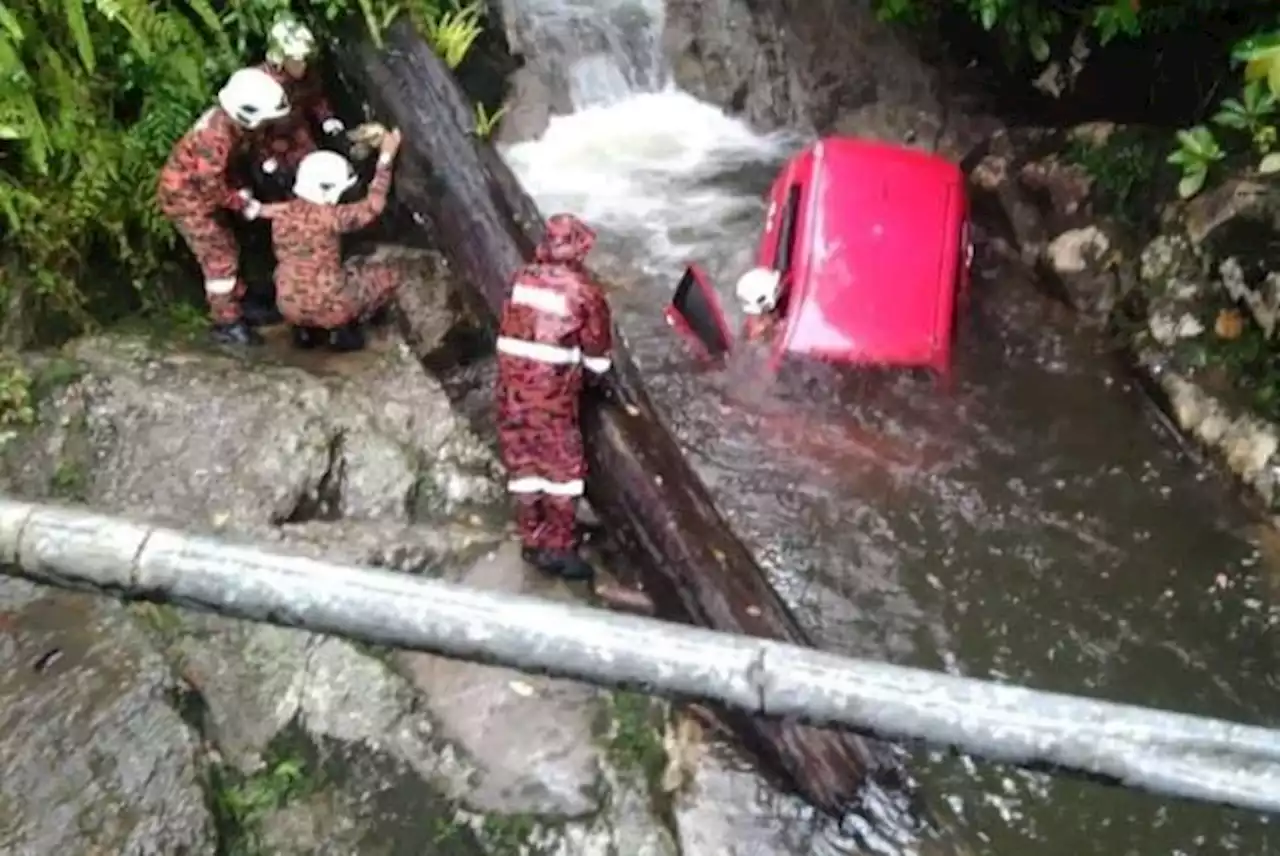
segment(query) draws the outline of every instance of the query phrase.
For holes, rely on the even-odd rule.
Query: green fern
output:
[[[181,241],[154,205],[156,175],[177,140],[212,101],[216,87],[237,65],[260,58],[266,31],[279,14],[293,9],[320,33],[358,17],[376,37],[397,16],[406,12],[423,30],[440,31],[442,0],[79,0],[0,0],[0,142],[5,154],[0,165],[0,306],[16,296],[33,317],[54,317],[60,329],[71,332],[92,326],[96,307],[124,296],[135,301],[155,292],[154,279]],[[468,24],[474,13],[459,15],[466,7],[448,0],[455,17]]]

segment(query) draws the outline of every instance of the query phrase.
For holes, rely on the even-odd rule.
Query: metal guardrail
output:
[[[1160,794],[1269,812],[1280,812],[1280,730],[1106,702],[845,657],[791,645],[519,595],[480,591],[445,582],[291,556],[85,511],[0,499],[0,569],[11,575],[66,588],[95,590],[127,599],[163,600],[241,618],[605,685],[638,687],[657,695],[715,701],[757,714],[848,728],[890,739],[922,740],[994,761],[1069,771]]]

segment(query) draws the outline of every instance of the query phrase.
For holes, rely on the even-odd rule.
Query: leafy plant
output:
[[[1243,136],[1247,147],[1256,156],[1261,156],[1255,168],[1262,175],[1280,173],[1280,152],[1275,151],[1279,137],[1276,120],[1280,110],[1280,30],[1248,37],[1234,47],[1231,56],[1233,61],[1244,64],[1244,81],[1240,97],[1225,97],[1211,121],[1220,127]],[[1208,127],[1200,126],[1178,134],[1178,146],[1169,157],[1169,162],[1178,164],[1183,169],[1183,179],[1179,186],[1179,193],[1184,199],[1195,195],[1204,187],[1211,165],[1227,155]]]
[[[10,428],[29,425],[35,420],[35,410],[32,377],[17,360],[0,354],[0,428]]]
[[[1244,76],[1247,83],[1264,81],[1273,95],[1280,96],[1280,31],[1253,35],[1243,40],[1235,46],[1232,52],[1233,60],[1245,63]]]
[[[458,67],[483,31],[485,8],[481,0],[475,0],[465,5],[461,5],[455,0],[452,8],[426,23],[424,36],[448,67],[453,70]]]
[[[475,106],[475,135],[482,139],[489,139],[497,125],[501,120],[507,109],[505,106],[491,113],[487,109],[484,104],[478,102]]]
[[[1216,124],[1248,134],[1254,147],[1260,154],[1265,155],[1274,147],[1276,140],[1276,129],[1272,121],[1277,111],[1277,96],[1269,91],[1262,81],[1254,80],[1245,85],[1240,99],[1229,97],[1224,99],[1212,120]]]
[[[1183,174],[1178,185],[1178,194],[1185,199],[1196,195],[1205,185],[1211,166],[1226,156],[1217,141],[1207,127],[1201,125],[1188,130],[1178,131],[1176,136],[1178,147],[1168,156],[1167,161],[1180,167]]]
[[[1126,223],[1137,226],[1152,216],[1153,207],[1150,197],[1163,154],[1161,150],[1163,140],[1155,141],[1152,134],[1124,128],[1116,130],[1102,142],[1085,137],[1073,140],[1063,153],[1066,160],[1083,168],[1093,180],[1092,195],[1097,210]]]

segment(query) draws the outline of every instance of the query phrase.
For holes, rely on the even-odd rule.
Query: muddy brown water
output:
[[[624,334],[666,419],[729,519],[756,554],[817,644],[829,650],[1034,687],[1280,727],[1280,654],[1274,541],[1228,480],[1189,457],[1103,338],[1011,270],[992,266],[978,271],[974,309],[963,324],[955,385],[945,391],[926,378],[796,367],[771,380],[757,354],[739,353],[725,370],[708,370],[664,327],[659,314],[679,272],[663,277],[626,271],[627,241],[606,231],[598,255],[615,282],[614,303]],[[917,749],[911,767],[954,835],[956,850],[1003,856],[1152,856],[1280,852],[1280,837],[1265,816],[1184,802]],[[708,235],[701,248],[724,298],[743,251],[731,235]],[[829,829],[806,845],[809,853],[865,852]]]

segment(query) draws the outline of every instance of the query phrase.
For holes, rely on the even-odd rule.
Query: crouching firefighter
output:
[[[218,105],[205,112],[175,146],[158,178],[157,205],[184,238],[201,268],[216,341],[232,344],[258,344],[262,339],[243,320],[241,304],[245,286],[239,277],[239,245],[228,223],[224,222],[224,209],[255,220],[262,207],[247,188],[233,187],[227,171],[234,152],[243,144],[247,133],[290,112],[286,94],[280,84],[259,69],[241,69],[231,76],[218,94]]]
[[[286,322],[292,325],[293,343],[302,349],[323,345],[342,352],[364,348],[363,322],[391,300],[402,279],[402,269],[394,263],[379,263],[366,260],[353,261],[344,268],[341,253],[341,235],[369,226],[384,210],[391,183],[393,162],[400,146],[400,132],[383,133],[375,173],[365,200],[339,205],[340,197],[358,181],[349,161],[335,152],[319,151],[307,155],[298,166],[292,201],[264,206],[261,216],[270,220],[276,262],[275,279],[277,305]]]
[[[282,17],[269,30],[266,61],[258,67],[284,87],[293,109],[289,116],[265,128],[256,146],[257,167],[267,176],[280,175],[287,182],[303,158],[318,148],[313,132],[313,124],[319,127],[325,135],[332,137],[342,134],[345,129],[344,123],[336,117],[325,95],[322,82],[312,63],[317,51],[314,35],[305,25],[291,17]]]
[[[576,504],[584,492],[586,465],[579,416],[584,383],[600,382],[611,368],[612,325],[610,308],[602,288],[592,280],[583,263],[595,240],[595,233],[573,215],[558,214],[550,218],[532,263],[518,271],[503,309],[497,345],[499,372],[497,387],[497,419],[502,457],[515,507],[525,561],[545,572],[580,581],[593,577],[593,569],[577,553]]]

